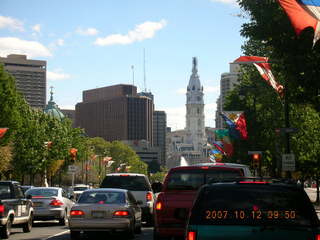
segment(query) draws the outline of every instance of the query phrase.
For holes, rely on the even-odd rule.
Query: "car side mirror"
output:
[[[29,195],[29,193],[26,197],[26,199],[32,199],[32,195]]]
[[[142,205],[144,203],[140,200],[137,200],[136,203],[138,205]]]
[[[71,200],[75,200],[74,195],[70,195],[69,198]]]
[[[153,182],[151,186],[153,191],[155,193],[161,192],[163,184],[160,182],[154,182],[154,184]]]

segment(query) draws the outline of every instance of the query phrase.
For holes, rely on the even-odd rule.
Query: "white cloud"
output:
[[[58,39],[56,42],[57,45],[59,46],[63,46],[64,44],[64,40],[62,39]]]
[[[21,21],[10,17],[0,16],[0,29],[3,28],[7,28],[11,30],[13,30],[24,31],[23,24]]]
[[[90,36],[97,35],[99,31],[97,29],[93,28],[81,29],[83,28],[77,28],[76,32],[81,35],[82,35]]]
[[[37,57],[47,57],[52,56],[52,54],[49,49],[40,43],[35,41],[31,41],[23,40],[18,38],[10,37],[6,37],[4,38],[0,38],[0,56],[5,56],[11,54],[22,54],[26,55],[30,58]]]
[[[176,93],[180,95],[185,95],[187,93],[187,89],[185,88],[180,88],[176,90]]]
[[[59,69],[57,70],[51,71],[47,71],[47,79],[50,80],[63,80],[71,78],[71,75],[61,72],[63,71]]]
[[[162,20],[159,22],[152,22],[148,21],[138,25],[136,25],[135,29],[129,31],[126,35],[118,34],[114,34],[107,36],[103,38],[97,38],[94,44],[101,46],[104,46],[118,44],[124,45],[143,40],[153,38],[156,32],[157,31],[165,27],[167,23],[166,20]]]
[[[38,33],[42,32],[41,31],[41,25],[39,24],[37,24],[33,26],[32,29],[34,31]]]
[[[63,105],[59,107],[60,109],[67,110],[75,110],[75,106],[73,105]]]
[[[204,94],[211,93],[218,93],[220,90],[220,86],[204,86]]]
[[[230,4],[236,6],[238,6],[237,0],[211,0],[211,2],[218,2],[226,4]]]

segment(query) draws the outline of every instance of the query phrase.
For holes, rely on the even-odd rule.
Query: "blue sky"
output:
[[[134,66],[135,84],[140,90],[144,89],[143,60],[143,52],[145,48],[146,89],[155,95],[155,109],[167,111],[167,124],[174,129],[185,128],[185,105],[186,99],[185,92],[192,69],[192,57],[197,56],[200,79],[205,91],[204,99],[205,103],[206,126],[214,127],[216,100],[219,95],[219,85],[221,73],[229,71],[229,63],[241,55],[241,46],[244,40],[240,35],[239,31],[245,20],[235,16],[241,12],[234,0],[67,0],[56,0],[52,1],[38,0],[21,1],[17,0],[0,0],[0,56],[4,57],[12,53],[26,54],[29,59],[46,60],[47,64],[48,95],[50,86],[54,86],[54,99],[60,108],[74,109],[75,104],[82,101],[82,91],[89,89],[117,84],[132,84],[132,66]]]

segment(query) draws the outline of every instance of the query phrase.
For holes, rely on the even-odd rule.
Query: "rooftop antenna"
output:
[[[132,73],[132,83],[134,86],[134,65],[131,65]]]
[[[143,50],[143,60],[144,60],[143,64],[144,78],[144,88],[145,90],[143,91],[147,92],[146,85],[146,78],[145,63],[145,47]]]

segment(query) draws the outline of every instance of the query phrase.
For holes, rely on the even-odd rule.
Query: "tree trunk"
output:
[[[316,204],[319,204],[319,199],[320,201],[319,196],[319,175],[316,175],[316,183],[317,193],[316,200]]]

